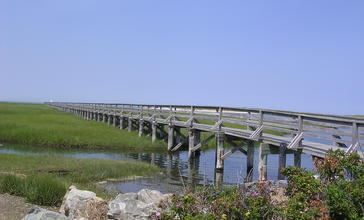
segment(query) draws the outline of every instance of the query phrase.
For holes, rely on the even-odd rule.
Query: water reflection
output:
[[[111,189],[117,190],[125,192],[130,191],[135,191],[141,187],[155,188],[167,192],[175,192],[186,186],[194,186],[200,184],[222,184],[229,185],[242,183],[246,177],[246,156],[238,151],[226,158],[223,173],[215,173],[215,150],[211,149],[203,150],[194,160],[188,161],[188,151],[180,151],[172,153],[162,152],[132,152],[110,151],[74,150],[45,150],[44,148],[22,147],[6,144],[0,148],[0,153],[12,154],[41,155],[51,154],[77,158],[98,158],[120,160],[134,160],[149,163],[158,166],[164,170],[163,175],[157,175],[151,178],[141,179],[119,183],[111,183],[107,186]],[[267,171],[269,180],[273,180],[277,179],[278,169],[278,154],[268,155]],[[301,163],[303,168],[314,169],[310,155],[302,154]],[[257,146],[254,153],[254,159],[253,180],[257,180],[258,176],[258,152],[259,148]],[[293,165],[294,158],[293,154],[287,154],[287,166]]]

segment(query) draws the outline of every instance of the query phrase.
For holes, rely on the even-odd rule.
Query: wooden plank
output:
[[[303,138],[304,132],[300,132],[302,133],[297,134],[288,145],[287,148],[290,149],[296,148],[299,147],[300,144]]]

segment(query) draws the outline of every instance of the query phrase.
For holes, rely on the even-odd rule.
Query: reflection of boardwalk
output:
[[[215,171],[216,169],[215,181],[218,183],[222,182],[222,172],[224,168],[224,160],[238,150],[247,156],[247,174],[252,172],[254,164],[254,143],[259,142],[261,145],[259,153],[259,179],[263,180],[267,178],[267,154],[279,154],[278,171],[286,165],[286,153],[294,153],[294,166],[301,166],[301,152],[317,157],[324,157],[329,149],[342,149],[349,153],[358,152],[362,155],[359,147],[364,141],[364,120],[356,118],[328,115],[259,109],[220,107],[191,106],[142,105],[126,104],[69,103],[46,103],[49,105],[65,111],[74,113],[87,119],[101,121],[129,131],[138,130],[139,135],[150,135],[152,140],[163,139],[167,141],[167,150],[171,152],[176,151],[184,147],[188,147],[188,158],[190,159],[188,181],[193,182],[193,178],[196,162],[191,158],[197,158],[200,153],[200,149],[210,141],[216,139]],[[225,144],[234,147],[226,152]],[[251,180],[251,176],[247,175],[247,181]],[[279,174],[279,179],[284,178]]]

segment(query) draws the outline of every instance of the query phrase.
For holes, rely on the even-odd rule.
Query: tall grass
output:
[[[25,197],[28,202],[41,205],[53,206],[57,206],[61,204],[63,196],[64,196],[66,191],[66,187],[64,183],[48,177],[39,175],[35,175],[28,177],[23,178],[12,174],[8,174],[4,175],[0,175],[0,193],[8,193],[12,195],[20,196]]]
[[[66,190],[66,186],[75,185],[80,188],[94,191],[104,198],[108,198],[107,193],[99,189],[96,184],[97,182],[112,179],[122,179],[131,176],[142,176],[152,174],[161,170],[154,166],[145,163],[129,161],[94,159],[80,159],[51,156],[34,156],[16,155],[0,154],[0,192],[25,197],[29,202],[41,205],[57,206],[61,202]]]
[[[60,111],[41,104],[0,103],[0,142],[45,146],[63,148],[89,148],[112,149],[120,149],[153,150],[159,149],[166,144],[161,141],[151,144],[151,137],[143,137],[139,138],[136,130],[130,133],[125,130],[121,130],[103,123],[94,121],[87,121],[70,113]]]

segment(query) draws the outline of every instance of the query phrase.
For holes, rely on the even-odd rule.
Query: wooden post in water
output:
[[[132,130],[132,121],[131,117],[128,117],[128,132],[131,132]]]
[[[294,165],[295,167],[299,167],[300,169],[301,165],[301,159],[302,149],[298,149],[294,151]]]
[[[111,125],[112,123],[112,117],[110,113],[108,116],[108,125]]]
[[[144,121],[143,120],[139,120],[139,136],[140,138],[143,134],[144,128]]]
[[[218,186],[221,186],[223,183],[223,171],[216,171],[215,174],[214,184]]]
[[[278,175],[278,180],[284,180],[285,178],[283,174],[282,176],[281,169],[282,169],[286,167],[286,147],[287,147],[285,143],[281,143],[279,149],[279,158]]]
[[[298,147],[294,152],[294,166],[297,167],[301,167],[301,162],[302,146],[302,141],[301,139],[298,145]],[[297,135],[303,131],[303,120],[302,116],[298,116],[298,133]]]
[[[201,143],[201,132],[196,130],[195,131],[195,136],[194,134],[195,138],[195,146]],[[200,154],[200,149],[196,150],[195,151],[195,156],[199,156]]]
[[[116,127],[117,127],[117,119],[118,119],[116,115],[114,113],[113,118],[113,126]]]
[[[195,145],[195,130],[193,129],[189,129],[189,141],[188,160],[189,160],[195,156],[193,149]]]
[[[168,151],[171,151],[173,147],[174,143],[174,126],[170,125],[168,129],[168,140],[167,147]]]
[[[152,124],[152,142],[155,142],[156,140],[157,126],[155,121],[153,121]]]
[[[119,123],[119,127],[120,129],[124,129],[124,118],[121,114],[120,116]]]
[[[252,141],[248,141],[247,154],[247,177],[246,177],[248,182],[251,182],[252,180],[253,175],[254,159],[254,142]]]
[[[261,143],[259,149],[259,156],[258,175],[259,181],[266,181],[267,179],[267,149],[269,149],[269,144]]]
[[[219,132],[217,133],[216,134],[216,162],[215,167],[217,172],[222,171],[223,171],[224,166],[224,162],[222,158],[222,157],[224,154],[224,142],[225,136],[224,138],[224,133],[220,132]]]

